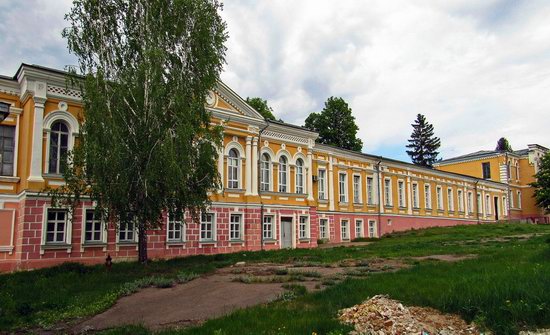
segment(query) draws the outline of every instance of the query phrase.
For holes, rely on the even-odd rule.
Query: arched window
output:
[[[296,193],[301,194],[305,193],[304,192],[304,164],[302,159],[298,159],[296,162],[296,175],[295,173],[296,181]]]
[[[288,172],[288,162],[286,157],[285,156],[281,156],[279,160],[279,176],[278,180],[279,188],[279,192],[288,192],[287,186]]]
[[[62,174],[64,171],[64,161],[66,157],[68,149],[69,133],[69,128],[64,122],[60,121],[55,121],[51,127],[50,135],[49,148],[49,167],[48,172],[54,174]]]
[[[261,191],[269,191],[270,189],[271,178],[270,173],[270,157],[267,153],[263,153],[261,157],[260,168],[260,187]]]
[[[239,154],[236,149],[230,149],[228,157],[228,188],[233,189],[238,189],[240,184],[240,165]]]

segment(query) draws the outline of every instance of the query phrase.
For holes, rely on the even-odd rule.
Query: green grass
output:
[[[542,236],[526,241],[512,239],[501,242],[490,241],[482,243],[482,239],[530,233],[550,233],[550,226],[538,226],[523,224],[499,224],[427,229],[391,235],[367,246],[253,252],[208,256],[199,256],[163,261],[156,261],[144,266],[134,263],[116,263],[109,273],[101,266],[86,266],[71,264],[35,271],[0,275],[0,330],[24,329],[28,327],[47,326],[63,320],[96,314],[108,308],[121,296],[139,289],[145,285],[165,287],[240,261],[253,262],[328,264],[351,258],[362,259],[377,257],[409,257],[448,253],[459,254],[480,254],[479,258],[454,264],[439,262],[422,262],[410,269],[395,273],[375,274],[334,284],[324,291],[238,311],[226,317],[206,322],[202,327],[186,330],[184,334],[210,334],[222,328],[221,334],[309,334],[313,331],[323,334],[345,328],[334,319],[337,310],[352,305],[374,294],[385,293],[411,304],[427,305],[463,315],[468,321],[475,318],[500,333],[506,334],[519,327],[550,325],[550,312],[546,303],[550,302],[550,247]],[[128,333],[148,333],[143,328],[129,328]],[[125,327],[112,332],[125,333]]]

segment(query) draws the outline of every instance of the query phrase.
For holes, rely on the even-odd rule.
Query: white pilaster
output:
[[[254,136],[252,143],[252,159],[251,163],[252,175],[252,189],[251,191],[252,195],[258,195],[258,138]]]
[[[313,192],[313,174],[312,176],[313,168],[313,162],[311,149],[308,149],[307,158],[308,163],[307,174],[307,178],[306,183],[308,195],[307,199],[310,201],[314,201]]]
[[[246,137],[245,162],[245,195],[251,195],[252,183],[252,176],[251,165],[252,161],[251,152],[251,143],[252,139],[251,135]]]
[[[328,157],[329,161],[328,180],[328,185],[327,192],[329,200],[329,210],[334,211],[335,207],[335,201],[334,186],[333,165],[333,158],[330,154]]]
[[[218,189],[218,193],[219,193],[223,192],[224,186],[224,159],[225,161],[224,152],[224,148],[223,143],[218,149],[218,153],[219,157],[217,162],[218,172],[220,176],[220,186]]]
[[[379,167],[378,174],[377,192],[378,204],[380,213],[384,213],[385,199],[385,191],[383,182],[384,182],[381,171],[381,167]]]
[[[34,99],[34,109],[32,135],[32,142],[31,161],[30,174],[27,181],[39,182],[43,182],[44,180],[42,176],[42,162],[43,152],[42,148],[43,130],[44,108],[44,104],[47,98],[35,96]],[[36,83],[37,87],[40,85],[44,85],[44,94],[45,92],[45,83]]]
[[[407,203],[408,211],[407,209],[408,214],[412,214],[412,194],[411,180],[410,176],[407,176]]]

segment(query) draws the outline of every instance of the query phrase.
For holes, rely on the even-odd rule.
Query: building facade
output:
[[[200,254],[223,253],[250,250],[316,247],[319,239],[331,243],[342,243],[361,237],[378,237],[391,232],[429,227],[492,222],[531,215],[532,202],[523,186],[530,178],[527,168],[521,168],[522,176],[512,184],[498,179],[486,178],[443,164],[436,169],[429,169],[382,157],[359,153],[316,143],[317,133],[285,123],[267,121],[221,81],[207,97],[207,108],[212,114],[211,123],[224,127],[224,141],[218,162],[218,170],[224,186],[211,194],[212,206],[195,222],[188,217],[178,222],[166,216],[164,228],[148,232],[149,255],[153,258],[165,258]],[[84,114],[80,91],[67,86],[64,72],[23,63],[14,77],[0,76],[0,102],[10,103],[10,114],[0,125],[0,271],[46,267],[68,261],[87,263],[102,263],[109,254],[116,260],[136,259],[137,255],[137,234],[133,226],[116,226],[94,218],[93,203],[84,201],[70,219],[67,209],[52,207],[43,189],[63,185],[61,158],[74,146]],[[517,190],[522,189],[521,206],[517,200],[508,211],[508,196]],[[515,157],[521,165],[530,163]]]

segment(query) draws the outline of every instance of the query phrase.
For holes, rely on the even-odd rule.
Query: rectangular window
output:
[[[201,215],[200,230],[200,240],[203,241],[212,241],[214,240],[215,228],[215,224],[214,220],[215,215],[212,213],[204,213]]]
[[[342,220],[341,221],[341,239],[344,240],[348,240],[349,238],[349,221],[344,219]]]
[[[171,215],[173,216],[169,216],[168,223],[168,237],[167,235],[168,242],[180,242],[184,241],[185,237],[184,236],[184,223],[181,217],[175,217],[175,215]]]
[[[269,215],[267,215],[263,217],[263,238],[266,239],[273,239],[273,216]]]
[[[376,234],[375,229],[376,225],[376,221],[374,220],[369,220],[369,236],[370,238],[374,238]],[[391,220],[389,220],[388,223],[388,225],[391,225]]]
[[[391,185],[391,180],[389,179],[385,179],[384,182],[384,197],[385,205],[388,206],[392,206]]]
[[[436,189],[437,207],[438,210],[443,210],[443,201],[442,188],[439,186],[437,186]]]
[[[412,192],[413,208],[419,208],[419,199],[418,188],[418,184],[414,183],[412,185]]]
[[[468,192],[467,199],[467,210],[469,214],[473,213],[473,196],[472,192]]]
[[[0,175],[5,176],[13,176],[14,172],[14,166],[15,132],[15,127],[11,126],[0,126]]]
[[[369,205],[373,205],[374,203],[374,193],[373,182],[373,178],[371,177],[367,177],[367,204]]]
[[[99,243],[103,241],[103,227],[101,219],[97,213],[92,209],[86,209],[85,214],[85,221],[84,225],[85,229],[84,236],[84,243]]]
[[[354,175],[353,178],[353,185],[354,199],[354,203],[361,203],[361,176],[359,175]]]
[[[462,190],[458,190],[457,192],[458,202],[458,211],[460,212],[464,212],[464,203],[463,192]]]
[[[510,194],[510,208],[512,208],[512,209],[516,207],[514,207],[515,205],[514,195],[511,191]]]
[[[119,242],[126,243],[130,242],[134,242],[136,241],[135,228],[135,224],[133,223],[120,223],[119,230]]]
[[[491,214],[491,206],[490,195],[486,195],[485,204],[485,208],[486,214],[487,216]]]
[[[304,239],[309,238],[309,218],[306,216],[300,216],[299,219],[299,237],[300,239]]]
[[[318,169],[318,194],[319,200],[326,200],[326,170],[322,169]]]
[[[66,210],[47,209],[47,215],[46,236],[45,240],[47,244],[66,243],[67,214]]]
[[[519,191],[517,192],[518,198],[518,208],[521,209],[522,207],[522,200],[521,195],[522,197],[521,191]]]
[[[502,201],[503,207],[502,205],[503,213],[502,213],[505,217],[508,213],[508,205],[507,200],[505,196],[502,197]]]
[[[481,193],[477,193],[477,212],[478,214],[482,213],[483,209],[482,198]]]
[[[344,203],[347,202],[347,174],[343,173],[340,173],[339,176],[339,200]]]
[[[355,221],[355,238],[359,238],[363,237],[363,220],[359,219],[358,219],[356,220]]]
[[[399,207],[405,207],[405,197],[404,182],[402,181],[398,181],[398,203]]]
[[[432,209],[432,204],[431,191],[431,187],[429,184],[425,184],[424,186],[425,202],[425,208],[428,209]]]
[[[242,221],[242,215],[240,214],[231,214],[230,217],[230,240],[241,240],[242,236],[241,237]]]
[[[453,197],[452,188],[448,188],[447,190],[448,210],[450,211],[454,211],[454,201]]]
[[[328,237],[328,219],[324,218],[320,218],[322,219],[319,219],[319,230],[320,238],[323,239],[327,239]]]
[[[490,179],[491,177],[491,173],[490,162],[486,162],[482,163],[482,171],[483,179]]]

